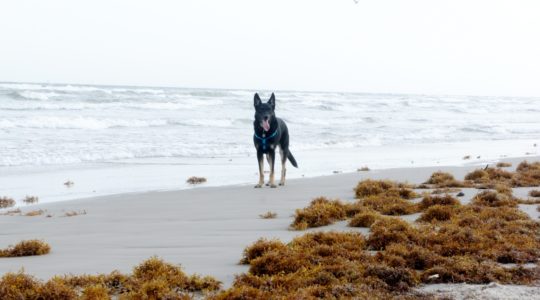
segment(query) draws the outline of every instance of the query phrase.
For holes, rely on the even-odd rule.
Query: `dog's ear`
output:
[[[272,107],[272,109],[275,109],[275,97],[274,93],[272,93],[270,98],[268,102],[268,105],[269,103]]]
[[[259,93],[255,93],[254,98],[254,105],[255,107],[259,106],[262,102],[258,94]]]

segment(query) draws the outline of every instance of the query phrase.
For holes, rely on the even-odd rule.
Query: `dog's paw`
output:
[[[284,182],[280,182],[279,185],[279,186],[283,186],[286,184]]]
[[[270,186],[270,183],[266,183],[265,185],[268,186]]]
[[[262,188],[262,185],[260,184],[258,184],[253,187],[255,188]]]
[[[270,184],[270,187],[272,188],[276,188],[278,187],[274,184]]]

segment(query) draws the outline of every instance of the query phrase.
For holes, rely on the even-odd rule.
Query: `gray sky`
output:
[[[358,0],[358,5],[352,0],[184,0],[180,1],[92,0],[83,1],[67,0],[1,0],[0,5],[0,81],[60,82],[67,83],[151,85],[195,87],[345,91],[368,92],[404,92],[411,93],[540,96],[540,0]]]

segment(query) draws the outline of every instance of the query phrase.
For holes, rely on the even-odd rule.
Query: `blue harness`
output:
[[[254,136],[262,142],[262,150],[265,151],[266,151],[267,144],[267,140],[268,140],[276,136],[278,132],[277,128],[276,131],[271,135],[265,138],[260,137],[255,133],[254,132]]]

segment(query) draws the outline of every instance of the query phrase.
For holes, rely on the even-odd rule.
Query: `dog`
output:
[[[281,178],[279,184],[281,186],[285,185],[286,169],[287,158],[294,167],[298,168],[297,163],[289,148],[289,134],[287,126],[283,120],[275,116],[275,96],[273,92],[267,103],[262,103],[258,93],[255,93],[254,98],[255,115],[254,126],[254,134],[253,139],[256,150],[259,169],[259,181],[255,188],[261,188],[264,183],[264,162],[263,157],[265,154],[270,167],[270,176],[267,184],[272,188],[276,188],[274,181],[274,166],[276,154],[276,148],[279,147],[281,160]]]

